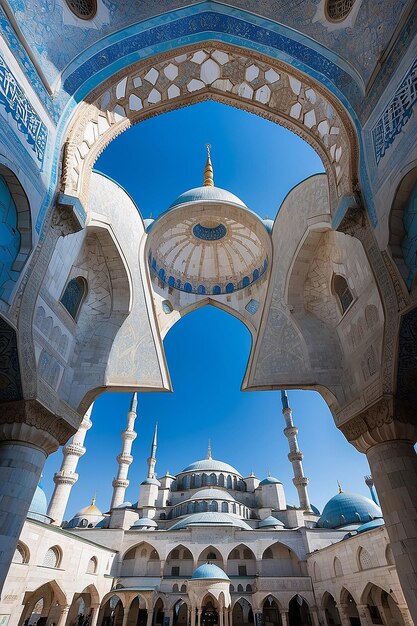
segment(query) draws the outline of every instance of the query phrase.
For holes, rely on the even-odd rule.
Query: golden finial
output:
[[[338,487],[339,491],[339,493],[343,493],[343,490],[341,486],[339,481],[337,480]]]
[[[207,158],[205,167],[204,172],[204,181],[203,185],[206,186],[214,186],[213,172],[213,168],[211,160],[211,148],[210,144],[206,144],[207,154]]]
[[[208,448],[207,455],[207,459],[210,460],[212,459],[211,442],[209,438],[208,443]]]
[[[96,494],[94,494],[94,495],[91,502],[91,506],[94,506],[96,502]]]

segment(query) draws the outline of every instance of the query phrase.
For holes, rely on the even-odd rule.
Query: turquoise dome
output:
[[[331,498],[324,508],[321,516],[317,523],[318,527],[325,528],[334,528],[343,527],[352,524],[363,524],[378,518],[382,518],[382,510],[372,500],[364,496],[345,492],[341,492]]]
[[[34,514],[46,516],[48,507],[47,503],[47,499],[42,487],[40,481],[37,486],[29,508],[29,513],[34,513]]]
[[[273,484],[283,484],[278,479],[272,476],[268,476],[268,477],[261,481],[259,485],[259,486],[263,486]]]
[[[189,515],[175,523],[175,524],[167,530],[175,530],[184,529],[190,526],[196,525],[215,526],[223,526],[234,527],[246,530],[252,530],[250,526],[243,520],[230,514],[218,512],[202,512]]]
[[[259,522],[259,528],[267,528],[280,527],[284,527],[284,526],[283,522],[272,516],[269,516]]]
[[[217,565],[210,563],[206,563],[196,569],[192,576],[192,579],[207,579],[224,580],[229,581],[229,579],[225,572],[219,567]]]
[[[147,517],[145,517],[138,519],[131,527],[131,529],[140,528],[157,528],[157,524],[154,520]]]
[[[184,192],[176,198],[169,208],[173,208],[186,203],[206,201],[209,202],[225,202],[232,203],[244,208],[248,208],[246,206],[237,196],[230,192],[221,188],[213,186],[200,186],[202,187],[197,187]]]
[[[215,471],[231,473],[240,476],[242,475],[234,468],[230,465],[226,463],[209,458],[201,460],[192,463],[184,469],[183,469],[181,473],[193,471]]]

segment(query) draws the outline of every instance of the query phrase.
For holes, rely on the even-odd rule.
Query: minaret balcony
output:
[[[299,486],[307,486],[309,481],[310,480],[306,477],[302,476],[298,477],[294,477],[293,479],[293,483],[296,487]]]
[[[121,487],[122,488],[127,489],[130,483],[130,481],[126,479],[119,479],[115,478],[112,482],[112,487],[115,488]]]
[[[291,452],[288,454],[288,458],[290,462],[298,461],[302,461],[304,456],[302,452],[300,451],[293,451],[295,452]]]
[[[136,439],[137,435],[137,434],[135,431],[131,430],[124,430],[122,433],[122,437],[124,440],[128,440],[133,441]]]
[[[67,484],[72,486],[77,482],[78,478],[78,474],[76,473],[68,473],[64,471],[60,471],[56,472],[53,479],[56,485],[57,484]]]
[[[73,443],[69,444],[63,448],[63,452],[64,456],[68,456],[71,455],[80,457],[84,455],[86,451],[86,447]]]
[[[298,432],[298,427],[294,426],[291,426],[284,429],[284,435],[288,438],[293,436],[297,436]]]
[[[133,461],[133,456],[129,454],[125,453],[122,453],[117,456],[117,461],[119,464],[123,464],[130,465]]]

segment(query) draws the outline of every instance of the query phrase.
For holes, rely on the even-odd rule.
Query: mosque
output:
[[[163,626],[302,625],[417,625],[417,231],[417,7],[415,0],[164,0],[0,0],[0,626]],[[298,502],[289,506],[279,479],[248,477],[210,454],[173,475],[156,478],[156,434],[149,461],[149,470],[134,504],[124,502],[134,434],[135,396],[128,416],[111,505],[102,513],[94,502],[61,526],[95,399],[107,390],[134,393],[173,391],[163,338],[179,319],[209,304],[239,319],[251,333],[251,349],[242,385],[244,391],[308,389],[320,392],[346,442],[367,457],[378,501],[341,491],[319,512],[311,503],[287,395],[281,397]],[[119,134],[151,117],[208,100],[247,111],[293,131],[317,152],[324,170],[289,189],[274,220],[261,219],[235,194],[216,186],[210,152],[200,186],[179,195],[157,219],[145,219],[129,194],[115,181],[94,170],[96,159]],[[49,506],[38,484],[46,459],[63,445],[64,457]],[[250,158],[263,160],[262,145]]]
[[[138,501],[132,504],[124,499],[129,482],[128,471],[133,459],[130,449],[136,436],[137,394],[133,395],[122,437],[122,451],[117,457],[119,470],[113,482],[113,496],[108,512],[101,512],[94,500],[67,521],[63,521],[70,492],[78,477],[76,472],[78,460],[85,453],[84,440],[91,423],[89,410],[78,431],[64,450],[61,468],[54,476],[55,488],[49,507],[42,486],[38,484],[6,581],[2,611],[10,611],[10,626],[170,626],[335,626],[383,624],[391,626],[407,626],[412,624],[394,565],[389,540],[371,477],[365,477],[371,497],[339,491],[320,512],[308,499],[308,480],[304,475],[301,453],[287,393],[282,391],[282,404],[291,462],[299,498],[297,505],[287,503],[283,482],[270,475],[261,480],[252,473],[246,477],[228,463],[213,459],[210,442],[206,458],[191,463],[174,475],[167,473],[158,479],[155,470],[157,458],[157,427],[152,441],[147,476],[139,486]]]

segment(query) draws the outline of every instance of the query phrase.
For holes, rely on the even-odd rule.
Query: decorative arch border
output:
[[[95,161],[107,145],[122,132],[142,120],[184,106],[211,99],[254,113],[288,128],[309,143],[321,158],[328,175],[332,212],[335,213],[342,200],[353,199],[357,176],[358,147],[356,134],[350,119],[338,100],[321,84],[284,63],[258,53],[227,44],[212,41],[187,46],[139,62],[113,75],[93,91],[80,106],[71,123],[64,148],[61,189],[64,198],[72,197],[74,206],[77,198],[85,208],[88,196],[89,176]]]

